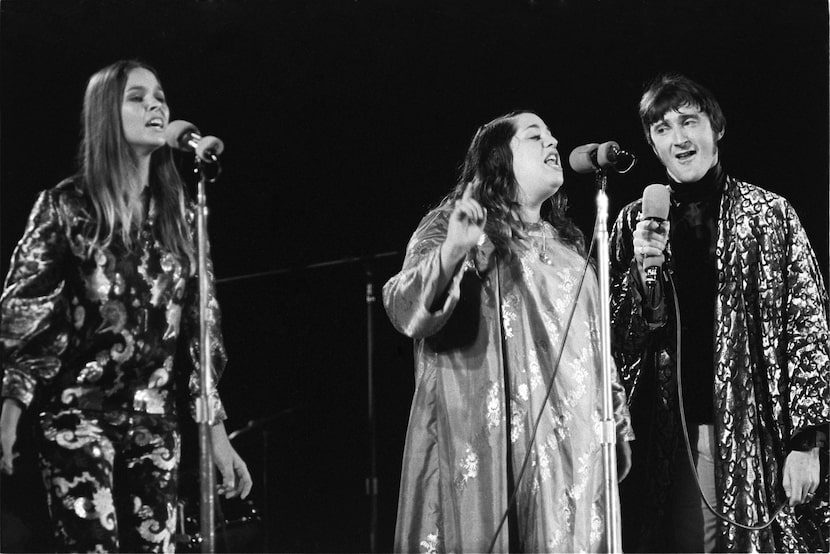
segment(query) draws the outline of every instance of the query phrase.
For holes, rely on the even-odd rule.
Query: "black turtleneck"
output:
[[[719,162],[709,170],[700,181],[692,183],[678,183],[669,177],[672,203],[670,213],[671,227],[670,234],[672,275],[676,287],[682,325],[682,345],[681,352],[683,399],[689,424],[713,424],[714,346],[714,323],[717,286],[716,259],[717,222],[720,202],[725,184],[725,175]]]

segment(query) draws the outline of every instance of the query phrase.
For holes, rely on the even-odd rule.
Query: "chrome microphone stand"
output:
[[[219,161],[215,160],[215,174],[209,178],[206,164],[197,154],[196,159],[197,167],[195,171],[201,176],[198,182],[196,224],[199,296],[200,360],[200,394],[196,401],[196,422],[199,430],[200,512],[201,552],[206,553],[215,553],[215,499],[214,495],[215,481],[210,430],[212,423],[212,412],[210,408],[210,391],[213,387],[211,368],[211,349],[208,325],[208,308],[209,286],[207,262],[207,220],[208,210],[205,189],[206,182],[215,182],[221,172]]]
[[[595,232],[600,304],[600,345],[602,369],[602,416],[601,437],[604,483],[606,536],[608,543],[608,551],[614,553],[622,552],[620,521],[620,510],[617,486],[616,433],[614,415],[612,389],[612,372],[616,370],[611,357],[610,292],[608,230],[608,198],[606,194],[607,174],[606,169],[598,169],[595,174],[597,189],[597,212]]]
[[[263,277],[287,274],[300,271],[360,263],[364,263],[366,316],[367,394],[367,422],[369,430],[369,474],[365,480],[366,494],[369,498],[369,553],[377,552],[378,523],[379,481],[377,465],[378,445],[374,376],[374,312],[377,299],[373,278],[373,274],[370,263],[375,260],[400,256],[399,251],[391,251],[360,257],[350,257],[322,262],[294,268],[287,268],[222,278],[216,280],[217,284]],[[237,435],[232,433],[231,438]]]

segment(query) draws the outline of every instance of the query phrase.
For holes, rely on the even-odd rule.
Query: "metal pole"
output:
[[[268,479],[269,441],[269,431],[266,427],[263,431],[263,459],[262,482],[262,489],[265,493],[263,503],[263,513],[262,520],[265,524],[264,525],[263,547],[265,552],[270,552],[270,533],[269,528],[270,516]]]
[[[619,515],[619,502],[617,490],[616,443],[616,427],[614,419],[613,399],[611,386],[612,382],[612,371],[616,371],[611,356],[610,295],[609,274],[610,270],[607,219],[608,221],[608,199],[605,192],[607,181],[605,169],[596,172],[597,190],[597,213],[595,234],[596,238],[597,259],[600,303],[600,334],[602,370],[602,434],[601,441],[604,476],[605,512],[605,520],[608,551],[614,553],[622,552],[621,535]]]
[[[370,474],[366,481],[366,488],[370,501],[369,551],[373,553],[377,552],[378,497],[377,459],[376,444],[376,427],[374,403],[373,368],[373,312],[375,299],[371,269],[366,269],[366,276],[367,337],[367,406],[370,444]]]
[[[200,478],[200,528],[202,540],[201,551],[205,553],[215,553],[214,515],[215,511],[214,500],[215,478],[213,466],[210,430],[210,407],[209,392],[212,388],[210,346],[208,327],[208,305],[209,285],[207,271],[207,221],[208,209],[206,204],[205,185],[206,178],[201,163],[197,160],[201,176],[198,184],[197,201],[197,243],[199,296],[200,350],[200,392],[196,407],[196,416],[199,430]]]

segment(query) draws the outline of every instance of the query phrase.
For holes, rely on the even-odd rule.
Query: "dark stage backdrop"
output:
[[[3,0],[0,4],[0,102],[1,268],[3,275],[37,193],[73,172],[83,88],[90,74],[116,59],[138,56],[158,68],[175,118],[188,119],[226,142],[221,181],[209,189],[211,241],[217,276],[223,278],[396,251],[400,253],[371,263],[351,263],[219,283],[229,364],[221,388],[230,416],[229,431],[267,417],[274,421],[235,440],[257,479],[252,497],[259,507],[268,506],[269,551],[367,551],[369,522],[364,480],[368,472],[369,436],[366,421],[366,271],[379,294],[382,284],[401,267],[403,249],[420,216],[451,187],[475,126],[515,107],[539,110],[558,139],[563,158],[577,145],[614,139],[641,158],[631,173],[610,178],[611,218],[649,184],[665,180],[641,133],[635,107],[645,82],[661,70],[680,70],[707,85],[720,99],[728,121],[721,155],[728,172],[788,197],[800,215],[828,277],[828,10],[826,1],[500,0],[61,1]],[[379,550],[391,550],[404,434],[413,387],[411,341],[395,333],[379,303],[373,308],[380,489]],[[566,184],[572,215],[587,234],[591,229],[594,210],[593,180],[567,171]],[[15,485],[3,477],[3,503],[34,510],[32,487],[11,495]],[[181,157],[181,167],[193,184],[191,159]]]

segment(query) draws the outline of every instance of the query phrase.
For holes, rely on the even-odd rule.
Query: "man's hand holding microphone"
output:
[[[668,189],[665,185],[653,184],[644,189],[640,220],[636,226],[633,235],[633,243],[634,255],[642,282],[650,292],[660,278],[662,265],[665,261],[665,252],[668,242],[670,227],[670,223],[668,219],[670,202]]]

